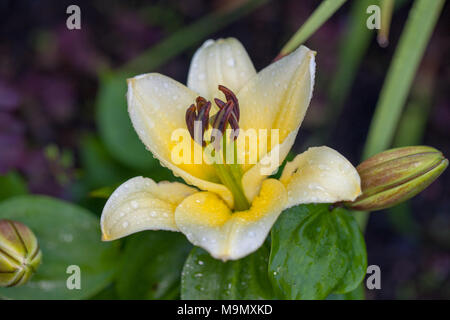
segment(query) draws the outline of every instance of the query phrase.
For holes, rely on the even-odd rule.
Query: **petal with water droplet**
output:
[[[285,188],[278,180],[268,179],[263,182],[260,193],[254,200],[249,210],[232,213],[228,206],[216,194],[209,192],[199,192],[188,197],[180,203],[175,212],[175,222],[180,231],[184,233],[193,244],[206,249],[215,259],[230,260],[239,259],[257,250],[263,243],[272,226],[284,208],[287,198]]]
[[[216,192],[232,207],[233,201],[231,192],[220,183],[213,167],[204,160],[199,163],[194,162],[194,143],[189,135],[185,121],[185,111],[195,101],[198,94],[178,82],[160,74],[152,73],[137,76],[128,80],[128,91],[127,95],[128,105],[128,111],[133,125],[141,140],[157,159],[177,176],[183,178],[186,182],[203,190]],[[191,147],[191,159],[184,160],[180,163],[175,163],[172,158],[172,152],[174,148],[179,147],[180,143],[186,143],[187,148]],[[180,141],[178,136],[172,136],[181,129],[185,132],[185,139]],[[185,110],[175,107],[180,103],[186,106]],[[177,96],[176,102],[172,99]]]
[[[287,163],[284,169],[280,180],[286,187],[288,194],[288,201],[287,208],[300,204],[307,203],[333,203],[341,201],[353,200],[361,194],[360,182],[360,178],[357,171],[346,158],[336,151],[326,146],[320,147],[312,147],[303,153],[296,156],[293,161]]]
[[[103,240],[114,240],[128,235],[137,232],[145,230],[163,230],[178,231],[174,219],[174,212],[176,207],[182,200],[196,192],[196,189],[178,182],[168,182],[166,181],[155,183],[152,179],[140,177],[136,177],[127,181],[116,189],[107,202],[103,210],[101,218],[101,227],[103,236]]]
[[[224,95],[218,91],[218,85],[223,85],[235,92],[241,89],[256,73],[255,69],[245,49],[237,39],[233,38],[213,40],[207,40],[195,53],[190,66],[187,84],[189,88],[197,92],[210,101],[215,97],[220,98]]]

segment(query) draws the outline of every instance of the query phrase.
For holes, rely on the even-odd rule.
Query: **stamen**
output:
[[[238,100],[235,94],[229,89],[219,84],[218,88],[225,96],[226,102],[216,98],[213,99],[219,109],[215,116],[209,119],[209,114],[211,107],[211,102],[200,96],[197,97],[195,103],[188,108],[186,112],[186,123],[192,139],[203,146],[206,146],[203,136],[205,132],[208,128],[210,123],[216,129],[220,131],[224,135],[228,123],[234,131],[233,140],[236,140],[239,132],[239,123],[240,113]],[[201,121],[202,125],[202,134],[201,141],[196,141],[194,131],[195,133],[194,126],[195,121]]]
[[[187,109],[185,118],[188,130],[190,134],[192,139],[201,145],[206,147],[206,143],[204,140],[204,132],[208,129],[209,125],[209,114],[211,107],[211,103],[202,97],[198,96],[196,100],[196,105],[193,104]],[[195,132],[195,121],[201,121],[201,137],[196,137]]]
[[[234,105],[234,109],[233,111],[236,116],[237,121],[239,121],[240,116],[239,103],[237,98],[233,92],[229,89],[224,86],[220,85],[219,84],[218,89],[223,92],[227,101],[227,102],[232,101]]]

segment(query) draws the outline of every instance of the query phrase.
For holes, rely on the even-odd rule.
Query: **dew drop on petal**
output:
[[[131,203],[131,206],[135,209],[137,209],[139,206],[138,202],[135,200],[134,199]]]
[[[227,65],[230,67],[234,67],[235,65],[235,60],[233,58],[229,58],[227,61]]]

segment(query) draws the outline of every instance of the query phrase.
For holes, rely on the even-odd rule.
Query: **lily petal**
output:
[[[360,182],[360,178],[356,170],[347,159],[335,150],[325,146],[320,147],[313,147],[301,154],[296,156],[293,161],[287,163],[284,169],[280,180],[286,187],[288,194],[287,208],[300,204],[307,203],[333,203],[341,201],[351,201],[357,198],[361,193]]]
[[[279,129],[279,141],[283,142],[286,137],[293,131],[299,128],[302,122],[311,99],[313,90],[315,71],[315,52],[304,46],[300,46],[296,51],[268,66],[257,74],[237,95],[241,108],[240,128],[245,129]]]
[[[218,84],[223,85],[237,93],[256,73],[255,69],[245,49],[237,39],[233,38],[226,38],[228,39],[208,40],[197,50],[192,59],[188,76],[187,84],[189,88],[197,92],[202,96],[211,101],[214,97],[222,98],[222,94],[218,90]]]
[[[238,94],[238,98],[242,107],[240,125],[243,130],[255,130],[264,129],[268,130],[268,144],[266,149],[259,148],[260,142],[249,145],[244,141],[245,135],[238,136],[238,145],[245,145],[247,149],[238,149],[238,158],[246,160],[244,152],[257,154],[258,163],[252,166],[248,164],[243,165],[245,174],[242,179],[244,192],[250,202],[259,191],[261,182],[281,165],[295,141],[296,136],[310,102],[314,83],[315,67],[315,53],[303,45],[291,54],[270,65],[257,74]],[[269,159],[273,168],[272,172],[261,170]],[[271,129],[279,130],[277,140],[271,134]],[[257,152],[251,148],[258,148]],[[278,160],[277,164],[272,162]]]
[[[177,176],[183,178],[186,182],[204,190],[216,192],[232,207],[233,203],[233,198],[231,193],[226,187],[219,183],[214,168],[203,159],[200,164],[195,164],[193,158],[195,153],[191,151],[192,157],[191,165],[187,163],[175,164],[172,160],[172,150],[180,142],[172,139],[172,134],[179,129],[187,129],[185,121],[185,114],[187,107],[195,101],[197,94],[178,82],[160,74],[153,73],[141,75],[128,80],[128,109],[132,123],[141,140],[152,153],[155,158],[159,159],[162,165],[167,167]],[[189,139],[193,149],[194,143]]]
[[[275,146],[271,151],[261,158],[261,160],[255,165],[245,172],[241,180],[245,196],[248,200],[251,203],[255,197],[260,191],[261,183],[269,176],[275,173],[288,154],[296,138],[298,130],[293,130],[282,143]]]
[[[196,189],[178,182],[171,182],[163,181],[156,184],[152,179],[140,177],[136,177],[127,181],[117,188],[108,200],[103,210],[101,218],[101,227],[103,236],[103,240],[114,240],[128,235],[137,232],[145,230],[163,230],[178,231],[174,218],[175,207],[183,200],[197,191]]]
[[[272,226],[283,209],[287,200],[287,195],[284,187],[278,180],[268,179],[263,182],[260,194],[254,200],[250,210],[232,213],[225,203],[216,195],[210,192],[199,192],[188,197],[178,206],[175,212],[175,221],[178,228],[186,235],[190,242],[205,249],[214,257],[223,261],[239,259],[258,249],[263,243]]]

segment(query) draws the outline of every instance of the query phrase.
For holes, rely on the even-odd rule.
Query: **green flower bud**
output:
[[[41,261],[42,254],[39,248],[38,242],[32,231],[22,223],[9,220],[0,220],[0,287],[9,287],[22,285],[28,281],[37,268]]]
[[[394,206],[414,196],[423,190],[429,185],[445,170],[448,165],[448,161],[439,150],[426,146],[412,146],[388,150],[378,154],[364,161],[356,168],[361,178],[362,195],[353,202],[345,204],[349,207],[356,210],[371,211],[378,210]]]

